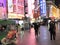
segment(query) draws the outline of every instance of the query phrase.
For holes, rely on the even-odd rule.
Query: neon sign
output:
[[[46,1],[45,0],[41,0],[39,1],[40,5],[40,13],[41,17],[47,16],[46,15]]]

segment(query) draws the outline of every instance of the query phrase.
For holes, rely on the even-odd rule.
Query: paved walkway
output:
[[[22,43],[20,40],[20,35],[18,38],[18,45],[37,45],[35,35],[34,28],[32,28],[30,32],[28,31],[26,31],[22,40]]]
[[[18,44],[16,45],[60,45],[60,33],[57,29],[57,35],[56,33],[57,37],[56,35],[56,40],[50,40],[49,34],[50,36],[47,26],[42,26],[39,28],[40,34],[38,38],[38,40],[36,40],[35,33],[33,28],[29,31],[31,32],[26,31],[23,38],[22,42],[21,43],[20,36],[18,38]]]

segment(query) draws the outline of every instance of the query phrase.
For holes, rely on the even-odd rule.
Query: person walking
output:
[[[35,22],[33,23],[35,31],[35,36],[38,36],[39,25],[40,27],[39,23]]]
[[[50,37],[51,41],[53,37],[53,40],[55,40],[56,34],[56,28],[54,19],[51,19],[50,24],[49,22],[50,28],[49,27]]]

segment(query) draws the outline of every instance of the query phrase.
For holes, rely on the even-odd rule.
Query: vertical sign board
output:
[[[3,3],[0,3],[0,19],[2,19],[2,15]]]
[[[8,0],[8,12],[10,12],[8,13],[13,12],[13,4],[12,0]]]
[[[7,15],[6,12],[7,14],[6,9],[6,0],[0,0],[0,19],[8,18],[7,17]]]
[[[46,15],[46,1],[44,0],[39,0],[40,6],[40,15],[41,17],[45,17]]]

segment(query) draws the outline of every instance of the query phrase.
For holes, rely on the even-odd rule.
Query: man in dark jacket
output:
[[[38,30],[40,29],[38,29],[40,25],[38,24],[40,23],[35,22],[33,23],[35,31],[35,36],[38,36]]]
[[[49,29],[50,35],[50,37],[51,41],[53,36],[54,41],[56,36],[56,30],[55,32],[56,29],[54,20],[52,19],[50,23],[49,22],[50,27]]]

